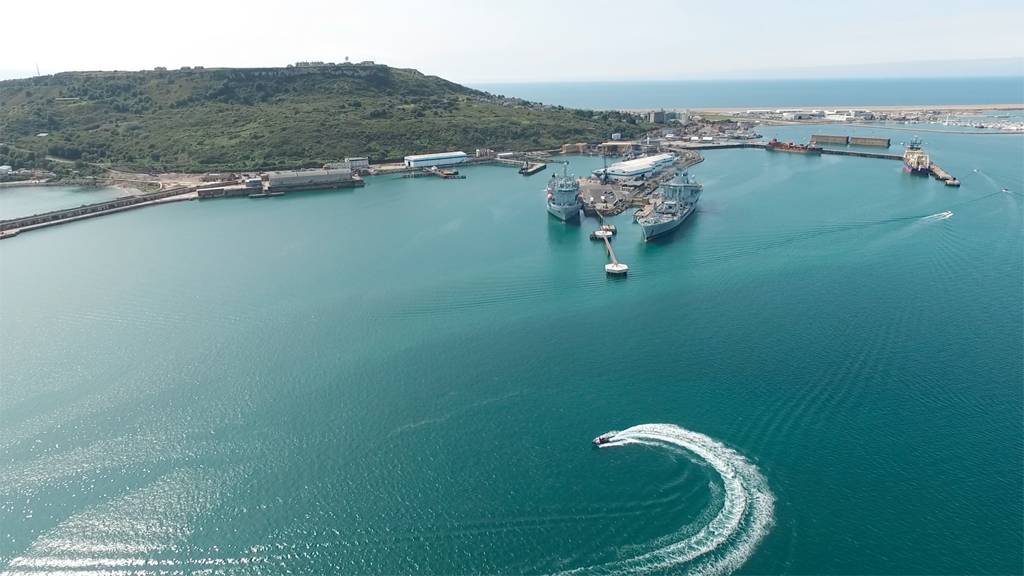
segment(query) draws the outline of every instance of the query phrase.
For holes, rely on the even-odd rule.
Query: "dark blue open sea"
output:
[[[366,188],[297,194],[263,200],[223,199],[146,208],[23,234],[0,244],[0,572],[7,574],[714,574],[1008,574],[1022,571],[1024,232],[1024,136],[929,134],[924,144],[937,162],[964,182],[959,189],[905,174],[897,161],[742,150],[710,151],[693,172],[706,188],[698,211],[671,238],[644,245],[629,213],[616,217],[618,257],[632,268],[625,281],[604,276],[605,250],[587,238],[596,222],[566,226],[544,212],[544,175],[528,178],[499,165],[465,168],[466,180],[371,178]],[[816,127],[765,129],[766,135],[802,142]],[[609,430],[625,430],[613,448],[594,449],[590,439]],[[573,157],[572,171],[586,173],[602,164],[599,158]],[[864,128],[902,142],[909,133]]]

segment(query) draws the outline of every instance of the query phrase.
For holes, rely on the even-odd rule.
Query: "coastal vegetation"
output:
[[[410,69],[391,68],[383,65],[346,63],[282,68],[230,69],[191,68],[129,72],[73,72],[0,82],[0,150],[26,167],[50,167],[56,162],[152,171],[251,170],[322,165],[349,156],[368,156],[375,162],[399,159],[406,154],[455,149],[527,150],[558,147],[561,143],[603,140],[616,131],[632,137],[649,128],[638,116],[622,112],[567,109],[489,94]]]

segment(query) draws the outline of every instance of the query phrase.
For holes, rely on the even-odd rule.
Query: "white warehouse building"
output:
[[[404,160],[405,166],[410,168],[423,167],[444,166],[458,164],[465,162],[467,158],[467,153],[460,151],[405,156]]]

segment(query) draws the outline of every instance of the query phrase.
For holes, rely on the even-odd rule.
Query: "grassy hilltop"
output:
[[[130,72],[75,72],[0,82],[0,144],[0,163],[14,163],[16,168],[46,162],[46,155],[56,159],[139,170],[196,171],[315,166],[347,156],[370,156],[373,161],[396,159],[411,153],[484,147],[519,150],[556,147],[565,142],[602,140],[615,131],[634,136],[648,127],[631,114],[564,109],[491,95],[412,70],[384,66],[343,64],[306,67],[242,69],[191,69]]]

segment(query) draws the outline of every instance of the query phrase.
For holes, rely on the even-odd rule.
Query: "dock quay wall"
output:
[[[81,217],[122,209],[182,194],[187,192],[191,189],[187,187],[175,187],[147,194],[128,196],[73,208],[56,210],[30,216],[5,220],[0,221],[0,231],[5,231]]]
[[[848,136],[830,135],[818,135],[816,134],[811,136],[811,142],[814,144],[835,144],[848,145],[850,139]]]
[[[878,147],[889,148],[891,144],[890,138],[864,137],[851,137],[849,139],[849,144],[852,145]]]
[[[831,135],[813,134],[810,139],[812,145],[830,144],[833,145],[848,145],[890,148],[890,138],[867,137],[863,137],[839,135]]]
[[[823,154],[842,155],[847,156],[896,160],[902,160],[902,156],[897,154],[880,153],[845,150],[834,150],[825,148],[820,152]]]
[[[90,186],[94,187],[107,186],[112,183],[107,179],[85,178],[76,178],[74,179],[44,180],[16,180],[0,182],[0,188],[39,186]]]
[[[226,197],[239,196],[247,195],[253,192],[261,191],[261,188],[250,188],[239,185],[232,185],[228,186],[218,186],[199,188],[197,191],[198,198],[202,199]]]
[[[365,185],[364,179],[354,177],[350,179],[332,181],[314,182],[302,182],[291,184],[274,184],[268,187],[268,190],[272,192],[284,192],[307,191],[331,189],[360,187]],[[247,190],[246,193],[250,192],[252,190]]]

